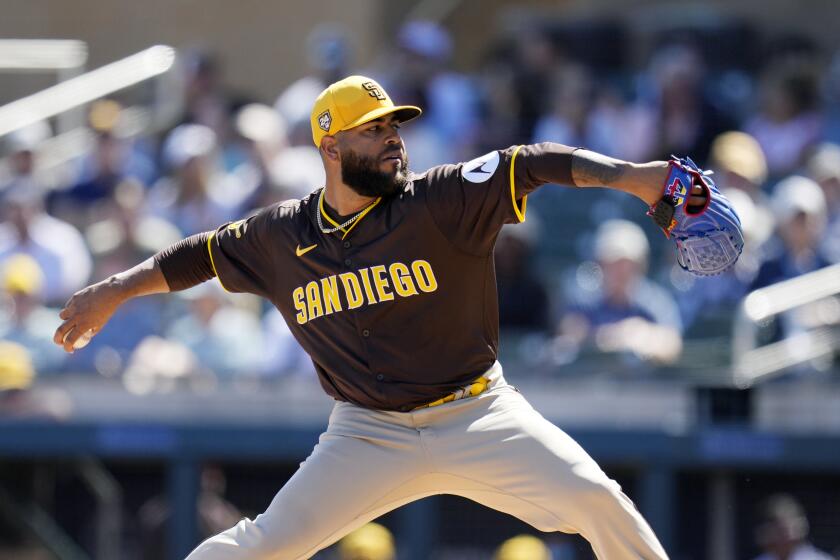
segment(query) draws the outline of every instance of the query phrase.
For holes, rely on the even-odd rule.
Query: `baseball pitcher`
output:
[[[120,304],[133,297],[185,289],[215,277],[229,292],[247,292],[266,297],[279,309],[299,343],[312,358],[322,387],[336,402],[327,428],[312,452],[263,513],[200,543],[187,560],[303,560],[378,516],[416,499],[443,493],[459,495],[522,519],[540,530],[582,534],[601,560],[666,559],[666,553],[632,502],[573,439],[534,410],[515,388],[506,383],[497,356],[499,329],[493,246],[502,225],[524,221],[528,194],[545,183],[582,187],[607,186],[642,199],[654,220],[677,245],[680,264],[699,275],[720,273],[736,260],[743,244],[738,219],[711,179],[688,159],[634,164],[558,144],[521,145],[491,152],[466,163],[439,166],[420,174],[410,173],[399,127],[422,113],[415,106],[396,106],[378,83],[363,76],[352,76],[331,85],[317,98],[311,114],[312,135],[326,171],[326,185],[304,198],[274,204],[245,219],[184,239],[135,267],[77,292],[65,305],[54,341],[70,353],[100,331]]]

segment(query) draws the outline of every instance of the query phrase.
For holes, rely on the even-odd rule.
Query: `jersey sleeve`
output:
[[[265,208],[243,220],[224,224],[211,233],[207,242],[207,246],[213,270],[224,289],[229,292],[250,293],[269,298],[270,288],[274,283],[276,267],[271,240],[272,226],[276,219],[275,210],[271,208]]]
[[[491,250],[497,235],[503,224],[525,221],[527,196],[539,186],[548,183],[573,184],[571,177],[571,155],[574,148],[552,143],[522,145],[490,152],[469,162],[432,168],[426,174],[427,205],[439,229],[457,246],[468,253],[485,254]]]

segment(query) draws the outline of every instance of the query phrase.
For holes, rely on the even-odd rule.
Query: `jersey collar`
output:
[[[380,203],[382,199],[381,197],[377,197],[374,202],[367,206],[353,223],[347,228],[341,228],[340,231],[344,233],[341,238],[345,239],[356,226],[370,211]],[[324,197],[319,194],[318,199],[318,210],[323,218],[334,227],[339,227],[339,224],[325,211],[323,203]]]

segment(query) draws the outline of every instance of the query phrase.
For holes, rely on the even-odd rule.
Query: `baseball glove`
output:
[[[742,251],[744,243],[740,220],[728,199],[723,196],[707,172],[701,171],[690,158],[681,159],[672,156],[662,198],[648,210],[648,214],[670,239],[675,241],[677,249],[677,261],[682,268],[700,276],[716,275],[726,270],[736,262]],[[687,201],[694,185],[701,185],[705,202],[704,206],[689,206]]]

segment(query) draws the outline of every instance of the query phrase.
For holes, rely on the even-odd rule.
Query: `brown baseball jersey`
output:
[[[502,225],[524,220],[528,192],[547,182],[571,184],[569,147],[548,143],[493,151],[468,163],[438,166],[413,177],[405,192],[379,201],[350,227],[326,235],[317,223],[321,188],[302,199],[287,201],[264,209],[249,218],[219,227],[207,242],[213,267],[222,286],[230,292],[250,292],[267,298],[279,309],[297,340],[313,360],[323,388],[331,397],[374,409],[407,411],[439,398],[473,381],[493,364],[497,356],[499,329],[493,245]]]

